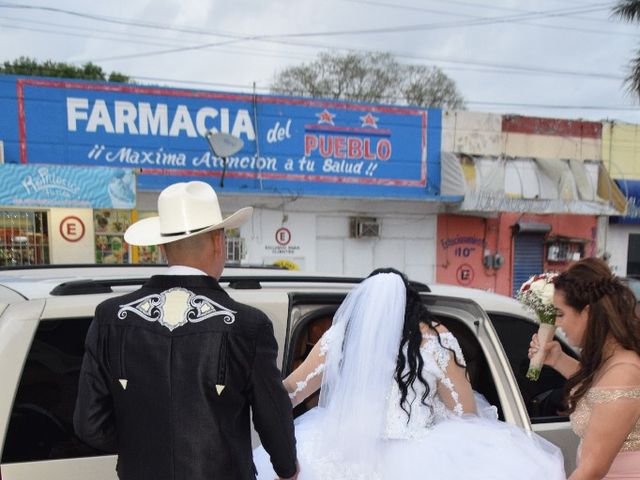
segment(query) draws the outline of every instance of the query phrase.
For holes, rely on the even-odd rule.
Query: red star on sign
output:
[[[362,122],[362,127],[367,127],[378,128],[377,125],[378,117],[374,117],[371,113],[367,113],[367,115],[360,117],[359,117]]]
[[[337,115],[330,113],[326,108],[324,111],[315,114],[319,119],[318,123],[321,124],[325,123],[327,124],[334,125],[333,118]]]

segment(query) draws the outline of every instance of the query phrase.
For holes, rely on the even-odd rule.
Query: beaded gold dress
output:
[[[628,388],[592,387],[579,401],[575,410],[571,415],[571,422],[574,432],[582,439],[587,431],[593,408],[600,404],[606,404],[614,402],[632,401],[640,401],[640,387]],[[609,480],[618,479],[640,479],[640,419],[627,437],[618,455],[614,461],[605,479]],[[580,457],[580,448],[577,456]]]

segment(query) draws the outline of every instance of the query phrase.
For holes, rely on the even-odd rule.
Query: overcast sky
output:
[[[438,66],[454,79],[465,98],[468,110],[564,118],[609,119],[640,124],[639,104],[624,88],[630,58],[640,46],[640,24],[627,24],[609,15],[614,2],[587,0],[234,0],[109,0],[100,2],[73,0],[0,2],[0,42],[3,61],[23,56],[78,63],[93,61],[108,71],[114,70],[130,75],[140,82],[211,90],[251,91],[255,82],[257,93],[266,93],[276,70],[310,60],[321,50],[379,50],[392,52],[403,62]]]

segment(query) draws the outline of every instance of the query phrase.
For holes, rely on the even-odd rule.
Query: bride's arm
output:
[[[283,382],[286,389],[289,393],[293,406],[296,406],[309,396],[314,393],[320,388],[322,381],[322,374],[324,370],[325,355],[327,350],[328,340],[328,331],[321,338],[314,346],[302,364],[291,373]]]
[[[440,325],[436,329],[440,335],[440,340],[436,337],[430,340],[436,344],[436,360],[442,370],[443,375],[437,382],[438,395],[447,408],[458,416],[478,413],[472,387],[467,376],[465,360],[461,349],[455,337],[445,327]]]
[[[438,381],[438,393],[445,406],[456,414],[460,416],[464,414],[473,414],[477,413],[476,403],[471,384],[468,379],[465,366],[458,365],[454,360],[452,352],[444,375],[444,377]]]

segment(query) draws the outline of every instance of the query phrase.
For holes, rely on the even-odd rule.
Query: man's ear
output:
[[[216,255],[219,255],[226,251],[224,229],[214,230],[214,237],[213,239],[214,243],[214,247]]]

